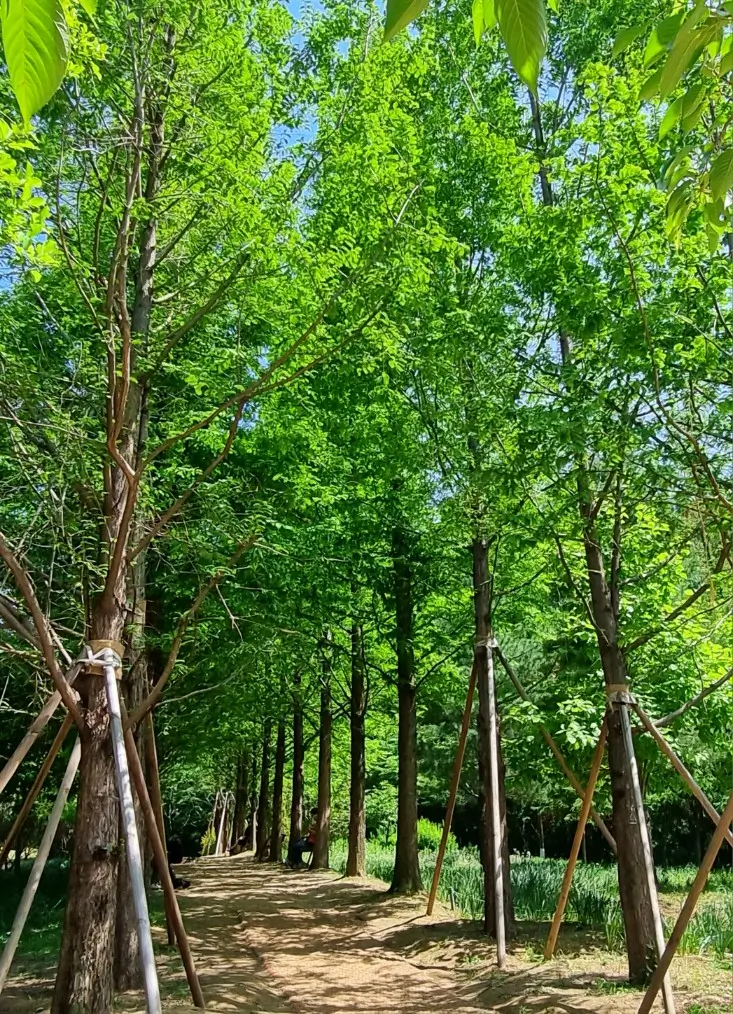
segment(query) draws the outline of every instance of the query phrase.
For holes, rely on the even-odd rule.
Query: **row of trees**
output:
[[[647,73],[633,50],[622,72],[607,63],[624,4],[566,3],[555,24],[539,96],[524,92],[496,38],[474,50],[464,10],[426,13],[418,31],[383,48],[377,10],[334,4],[297,26],[279,4],[207,0],[202,4],[107,6],[97,14],[97,49],[50,103],[30,154],[34,174],[14,223],[1,315],[0,553],[9,571],[3,601],[36,624],[33,644],[3,625],[0,639],[15,718],[8,726],[8,752],[49,676],[63,688],[62,642],[72,660],[86,642],[124,643],[126,703],[134,726],[154,704],[172,810],[192,776],[243,786],[260,773],[257,795],[266,804],[263,749],[276,729],[274,798],[291,799],[289,837],[302,825],[304,750],[318,738],[319,865],[327,865],[329,801],[350,814],[350,872],[362,869],[367,788],[394,784],[397,792],[395,891],[420,888],[416,828],[421,791],[441,798],[470,666],[479,684],[478,756],[485,759],[493,637],[532,693],[525,703],[499,678],[506,795],[545,810],[571,808],[573,797],[535,731],[542,721],[564,745],[582,782],[609,688],[627,683],[656,717],[684,710],[677,741],[713,800],[724,793],[730,760],[730,697],[725,690],[686,710],[703,687],[726,679],[730,647],[731,403],[730,262],[709,250],[705,221],[692,215],[679,245],[669,248],[658,181],[677,143],[635,99]],[[69,901],[53,1011],[110,1010],[113,989],[135,980],[134,920],[121,885],[114,779],[102,682],[81,674],[69,701],[83,736]],[[645,979],[654,953],[653,925],[619,722],[611,713],[608,779],[599,796],[616,838],[631,979]],[[637,745],[649,801],[676,794],[660,760],[640,738]],[[485,802],[479,825],[490,833],[486,764],[466,786]],[[31,225],[47,209],[43,236]]]

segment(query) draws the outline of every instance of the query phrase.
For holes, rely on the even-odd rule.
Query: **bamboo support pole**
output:
[[[166,912],[170,911],[170,916],[193,1001],[196,1007],[204,1009],[205,1003],[189,942],[170,874],[166,852],[159,830],[153,805],[146,783],[141,763],[138,756],[132,731],[128,728],[125,732],[125,743],[130,770],[144,819],[166,904]]]
[[[623,736],[643,853],[646,878],[652,912],[658,957],[660,962],[665,951],[664,935],[654,872],[653,856],[646,818],[637,763],[633,743],[632,733],[627,700],[614,702],[613,707],[619,708]],[[662,988],[665,1011],[669,1014],[675,1014],[675,1002],[669,975],[665,974],[662,981]]]
[[[0,868],[4,864],[16,839],[26,820],[43,786],[54,761],[60,750],[71,727],[74,723],[73,717],[67,714],[58,732],[24,802],[11,828],[0,853]]]
[[[142,860],[136,822],[129,770],[123,735],[121,709],[112,651],[107,649],[104,654],[104,675],[114,756],[131,887],[138,928],[138,940],[148,1014],[162,1014],[162,1010],[145,888]]]
[[[504,882],[502,858],[502,842],[499,785],[499,757],[498,726],[493,651],[487,643],[485,647],[487,655],[487,668],[489,723],[489,763],[491,798],[486,804],[491,806],[492,826],[491,855],[494,891],[495,927],[497,950],[497,965],[501,970],[506,964],[506,932],[504,898]]]
[[[680,912],[665,949],[653,974],[650,983],[638,1009],[637,1014],[649,1014],[653,1004],[680,943],[685,930],[693,914],[700,895],[704,889],[708,876],[717,856],[725,836],[725,830],[733,821],[733,791],[716,827],[693,884]]]
[[[556,910],[553,919],[544,954],[545,961],[551,959],[554,954],[561,924],[563,919],[581,846],[602,761],[607,737],[607,721],[604,715],[599,738],[592,760],[587,786],[568,862],[566,867]]]
[[[0,994],[4,988],[17,947],[39,885],[61,818],[64,807],[78,768],[81,755],[81,742],[77,738],[43,836],[28,880],[25,887],[22,898],[14,919],[10,934],[0,959]]]
[[[542,723],[538,723],[539,730],[565,776],[581,800],[585,798],[585,790],[568,765],[554,738]],[[524,702],[532,703],[524,687],[498,645],[496,649],[497,656],[519,696]],[[599,813],[591,806],[590,816],[609,845],[614,855],[618,855],[616,841]]]
[[[714,806],[650,717],[636,701],[632,705],[641,722],[680,776],[691,793],[700,803],[702,807],[715,825],[719,824],[720,816]],[[729,828],[725,828],[725,839],[733,847],[733,834]]]
[[[430,890],[426,913],[429,917],[433,911],[449,834],[451,827],[464,757],[471,717],[472,707],[476,684],[475,666],[472,666],[457,750],[453,769],[448,801],[441,839]]]
[[[46,701],[41,711],[31,724],[27,732],[11,756],[5,764],[0,774],[0,794],[4,790],[25,757],[57,709],[61,701],[61,694],[55,690]]]
[[[145,720],[144,743],[149,789],[149,793],[155,816],[156,824],[166,858],[166,870],[168,866],[167,857],[168,854],[164,815],[154,725],[152,712],[148,712]],[[172,945],[176,942],[172,916],[167,900],[165,908],[168,945]]]

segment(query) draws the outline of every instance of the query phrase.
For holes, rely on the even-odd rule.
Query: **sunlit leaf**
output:
[[[547,48],[547,26],[545,5],[544,0],[497,0],[496,7],[499,26],[511,61],[519,77],[536,93],[540,69]]]
[[[666,111],[659,128],[659,137],[661,141],[676,125],[680,119],[682,114],[683,101],[682,96],[670,104]]]
[[[648,23],[644,22],[622,29],[616,36],[612,52],[612,58],[616,58],[628,49],[639,36],[646,30]]]
[[[57,90],[65,74],[67,62],[67,34],[61,0],[0,0],[3,46],[11,84],[26,123],[44,106]]]
[[[640,90],[639,97],[639,101],[645,101],[651,98],[659,92],[660,85],[663,68],[660,67],[645,81]]]
[[[417,17],[426,8],[428,0],[388,0],[387,5],[384,39],[388,41],[394,37]]]
[[[727,193],[733,186],[733,149],[728,149],[718,156],[714,161],[710,169],[709,178],[710,191],[714,201],[724,198]]]

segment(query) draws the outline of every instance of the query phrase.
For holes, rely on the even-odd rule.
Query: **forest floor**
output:
[[[601,948],[591,934],[564,927],[556,960],[545,964],[540,957],[548,926],[521,922],[517,939],[511,944],[506,971],[499,973],[493,965],[494,950],[474,922],[463,921],[438,904],[432,918],[424,917],[425,898],[393,898],[380,880],[348,880],[329,872],[296,872],[252,862],[249,857],[203,859],[182,868],[192,886],[179,895],[209,1010],[220,1012],[271,1012],[275,1014],[481,1014],[492,1011],[509,1014],[633,1014],[642,995],[624,985],[624,959]],[[679,1012],[714,1014],[733,1011],[733,978],[704,958],[683,957],[672,967]],[[0,1004],[3,1014],[40,1014],[48,1009],[53,968],[21,961],[17,976],[9,982]],[[192,1010],[177,953],[166,946],[163,928],[155,927],[165,1014],[185,1014]],[[118,999],[117,1009],[125,1014],[143,1014],[140,997],[130,993]]]

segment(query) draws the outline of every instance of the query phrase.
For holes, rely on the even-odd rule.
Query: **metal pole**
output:
[[[78,768],[81,755],[81,742],[77,738],[43,836],[34,863],[12,926],[10,934],[0,959],[0,994],[6,982],[14,955],[39,885],[72,784]]]
[[[457,751],[453,770],[445,819],[429,895],[426,914],[430,916],[433,911],[449,834],[455,806],[471,717],[472,706],[476,683],[476,677],[475,666],[472,666],[469,684]]]
[[[562,921],[568,900],[575,868],[583,839],[605,747],[607,732],[607,722],[604,714],[600,735],[593,757],[587,786],[568,862],[565,871],[561,890],[544,954],[545,961],[553,957]]]
[[[128,760],[148,835],[152,846],[155,861],[166,904],[166,912],[175,931],[181,957],[194,1004],[198,1008],[205,1008],[204,999],[171,877],[164,845],[156,822],[156,818],[131,729],[125,730],[125,742]]]
[[[628,693],[625,700],[617,700],[611,705],[619,708],[623,736],[626,752],[635,807],[644,857],[645,872],[652,911],[658,957],[660,961],[665,951],[665,944],[659,902],[654,874],[653,857],[644,807],[628,709]],[[675,1003],[669,976],[665,973],[662,985],[664,1005],[667,1014],[675,1014]]]
[[[655,999],[688,924],[693,914],[698,899],[704,888],[710,871],[714,863],[723,841],[726,829],[733,820],[733,793],[731,793],[726,807],[716,828],[690,891],[683,905],[663,954],[653,974],[647,990],[638,1009],[637,1014],[649,1014]]]
[[[487,669],[489,724],[489,762],[491,798],[487,803],[491,808],[492,820],[492,830],[491,853],[494,887],[495,927],[497,950],[497,964],[500,969],[504,967],[506,959],[506,934],[504,900],[504,885],[502,853],[501,818],[499,792],[499,749],[494,668],[492,647],[487,644],[485,648],[487,655]]]
[[[120,703],[114,664],[115,658],[110,649],[104,651],[104,675],[118,786],[133,900],[138,924],[138,938],[148,1014],[162,1014],[162,1010],[145,889],[143,870],[130,778],[124,742]]]

